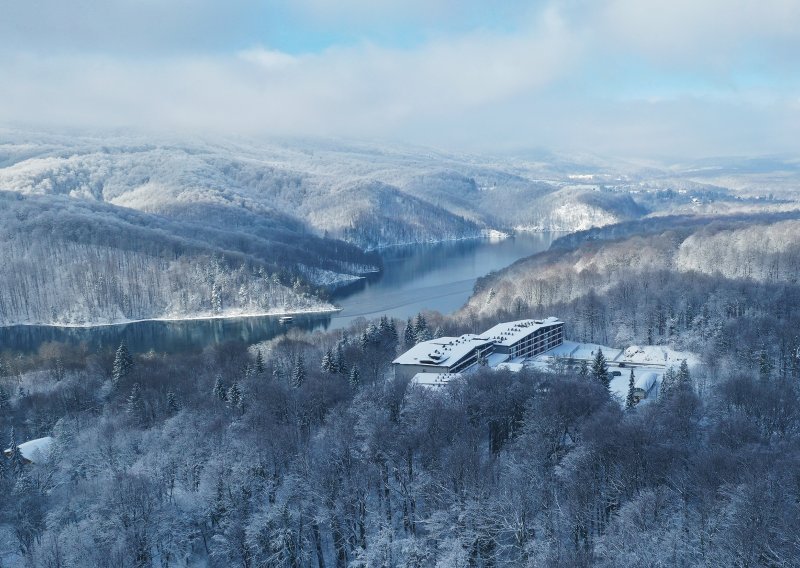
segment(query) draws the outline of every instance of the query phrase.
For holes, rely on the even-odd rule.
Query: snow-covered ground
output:
[[[598,349],[602,350],[606,359],[610,364],[617,363],[631,363],[635,365],[651,365],[659,367],[679,365],[685,358],[690,367],[699,364],[699,357],[694,353],[687,351],[677,351],[668,346],[659,345],[631,346],[625,349],[619,349],[594,343],[580,343],[572,341],[565,341],[561,345],[540,356],[544,360],[554,357],[562,357],[570,359],[591,361],[596,355]]]
[[[16,326],[56,327],[63,328],[91,328],[104,327],[146,322],[167,322],[213,320],[254,318],[275,316],[321,314],[340,312],[342,308],[328,305],[319,308],[297,309],[277,309],[260,312],[231,310],[227,310],[221,314],[203,313],[195,315],[181,315],[136,319],[121,318],[103,322],[73,323],[47,323],[23,322],[12,324]]]
[[[595,357],[598,349],[602,349],[604,355],[607,361],[615,360],[622,355],[622,350],[609,347],[597,344],[587,343],[579,343],[571,341],[565,341],[560,345],[539,357],[544,358],[561,357],[578,360],[590,360]]]
[[[623,357],[619,360],[630,362],[637,364],[652,364],[668,366],[674,366],[679,365],[685,359],[690,367],[695,366],[699,364],[699,358],[697,354],[689,351],[678,351],[666,346],[631,346],[624,350]]]
[[[597,344],[564,341],[563,344],[540,355],[526,359],[519,358],[511,361],[499,360],[493,365],[490,359],[490,366],[498,370],[506,370],[519,371],[524,367],[544,372],[557,372],[566,365],[573,367],[582,360],[591,364],[599,349],[603,352],[611,374],[610,389],[612,394],[623,403],[626,399],[629,387],[630,374],[633,369],[636,385],[651,388],[643,402],[657,399],[659,389],[664,374],[669,367],[677,368],[684,359],[691,368],[699,364],[699,357],[694,353],[686,351],[678,351],[666,346],[632,346],[625,349],[618,349]]]

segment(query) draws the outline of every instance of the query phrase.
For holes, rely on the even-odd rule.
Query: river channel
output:
[[[343,310],[334,314],[294,316],[292,325],[279,324],[277,317],[261,317],[176,321],[149,321],[100,327],[68,328],[45,326],[15,326],[0,328],[0,352],[8,350],[25,353],[36,352],[44,343],[55,342],[84,345],[91,352],[115,349],[123,339],[133,353],[152,351],[172,353],[184,351],[199,351],[211,344],[237,340],[253,343],[273,338],[293,328],[310,331],[340,329],[348,326],[357,318],[376,318],[384,315],[404,319],[424,310],[434,310],[448,314],[461,307],[469,297],[477,278],[505,267],[524,257],[547,249],[555,236],[549,233],[533,233],[497,241],[489,240],[469,240],[391,248],[383,252],[384,270],[335,293],[332,301]]]

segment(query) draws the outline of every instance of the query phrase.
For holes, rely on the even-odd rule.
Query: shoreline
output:
[[[0,329],[7,329],[17,327],[42,327],[68,329],[86,329],[121,326],[140,323],[152,322],[175,323],[194,321],[206,321],[233,319],[244,319],[270,317],[278,317],[299,315],[332,314],[340,312],[344,309],[336,306],[331,308],[321,309],[275,312],[250,313],[196,316],[174,317],[146,318],[105,323],[68,324],[38,323],[16,323],[0,325]]]
[[[489,240],[502,240],[513,237],[513,233],[508,233],[495,229],[484,229],[482,234],[471,236],[455,237],[446,239],[442,239],[423,241],[413,241],[402,243],[397,243],[382,245],[373,248],[363,249],[366,252],[379,252],[383,250],[394,248],[424,245],[432,245],[452,242],[484,239]]]

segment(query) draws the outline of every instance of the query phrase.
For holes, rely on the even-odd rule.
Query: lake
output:
[[[42,344],[49,342],[84,344],[91,353],[115,349],[123,339],[133,353],[153,351],[164,352],[199,351],[208,345],[233,340],[254,343],[276,337],[289,329],[316,330],[333,330],[347,327],[357,318],[375,318],[385,315],[405,320],[423,310],[435,310],[448,314],[461,307],[470,296],[477,278],[507,266],[519,259],[547,249],[555,236],[549,232],[519,235],[502,241],[470,240],[390,248],[383,251],[384,271],[335,292],[332,301],[343,309],[336,314],[295,316],[292,325],[279,324],[277,317],[262,317],[164,322],[153,321],[88,328],[66,328],[42,326],[16,326],[0,328],[0,352],[7,350],[28,353],[37,351]]]

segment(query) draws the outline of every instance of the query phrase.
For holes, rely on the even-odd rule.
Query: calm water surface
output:
[[[38,350],[41,345],[51,341],[85,345],[92,353],[114,348],[124,339],[132,352],[152,351],[165,352],[198,351],[211,344],[234,340],[252,343],[269,339],[286,332],[290,328],[330,330],[346,327],[358,318],[375,318],[384,314],[404,319],[424,310],[435,310],[445,313],[453,312],[462,306],[471,294],[475,281],[479,277],[509,265],[521,258],[547,249],[555,236],[549,233],[519,235],[514,238],[496,242],[486,240],[454,242],[394,248],[384,252],[384,272],[337,292],[332,300],[343,309],[334,315],[295,316],[292,326],[279,324],[276,317],[269,317],[173,322],[144,322],[92,328],[62,328],[38,326],[17,326],[0,328],[0,351],[10,350],[28,353]]]

